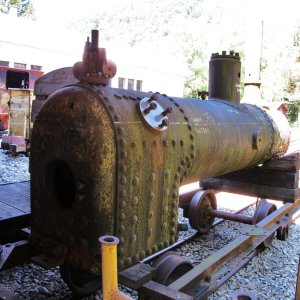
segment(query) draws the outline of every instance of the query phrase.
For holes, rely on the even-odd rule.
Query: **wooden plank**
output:
[[[16,183],[0,185],[0,198],[1,208],[4,204],[11,207],[21,212],[22,213],[30,213],[30,180],[25,182]]]
[[[8,219],[11,218],[25,214],[24,213],[24,212],[17,209],[11,206],[4,203],[0,202],[0,208],[1,206],[0,215],[0,220]]]
[[[262,165],[262,169],[266,169],[282,171],[291,172],[295,172],[299,170],[300,168],[300,153],[298,152],[294,152],[277,159],[272,160]]]
[[[298,187],[299,181],[299,171],[293,172],[285,172],[274,170],[267,169],[263,169],[259,167],[255,167],[255,168],[233,172],[228,174],[216,177],[222,179],[235,180],[243,182],[247,182],[252,183],[284,188],[295,189]]]
[[[293,202],[300,197],[300,188],[295,189],[291,189],[276,187],[269,186],[257,184],[248,183],[231,180],[224,179],[212,178],[213,179],[208,179],[201,181],[200,185],[205,189],[213,189],[233,193],[269,199],[278,200],[289,202]]]

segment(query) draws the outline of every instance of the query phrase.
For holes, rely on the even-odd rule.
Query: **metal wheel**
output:
[[[277,209],[276,205],[270,203],[265,199],[261,199],[255,211],[253,218],[252,224],[254,225],[258,223],[266,217],[272,213]],[[263,242],[263,246],[267,247],[268,246],[271,244],[274,237],[275,233],[273,233]]]
[[[198,191],[193,197],[190,203],[188,213],[189,222],[192,228],[196,229],[201,233],[205,233],[209,231],[213,225],[215,217],[209,216],[207,214],[207,210],[213,210],[217,209],[217,204],[215,195],[209,191]]]
[[[60,272],[61,276],[64,281],[75,294],[81,296],[86,296],[90,295],[100,289],[102,285],[101,276],[95,276],[91,274],[81,270],[77,269],[77,268],[65,263],[61,266],[60,267]]]
[[[156,268],[156,274],[153,280],[161,284],[168,285],[170,284],[182,276],[193,268],[193,266],[190,262],[179,255],[178,253],[174,252],[167,252],[156,261],[153,266],[154,267]]]

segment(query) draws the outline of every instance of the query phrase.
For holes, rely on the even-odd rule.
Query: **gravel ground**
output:
[[[223,299],[232,299],[232,294],[236,291],[242,291],[249,292],[255,295],[260,299],[274,299],[272,300],[294,299],[297,274],[298,262],[300,251],[300,224],[295,224],[290,227],[289,239],[285,242],[274,239],[271,247],[257,256],[244,268],[226,282],[219,290],[209,297],[210,300]],[[0,286],[8,289],[18,294],[21,299],[63,299],[71,294],[67,287],[60,278],[58,268],[50,270],[45,270],[32,264],[26,264],[26,265],[14,268],[4,272],[0,273]],[[183,246],[177,251],[187,258],[195,265],[215,251],[221,248],[240,234],[235,223],[226,221],[212,230],[207,235],[202,236]],[[28,158],[24,156],[13,157],[5,151],[0,150],[0,184],[23,181],[29,179],[28,166]],[[84,299],[102,299],[100,292],[95,295]],[[189,232],[181,232],[182,237],[192,232],[189,228]],[[189,222],[180,215],[180,222]],[[252,213],[251,208],[244,213]]]

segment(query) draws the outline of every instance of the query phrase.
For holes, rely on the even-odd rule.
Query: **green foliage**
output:
[[[200,50],[193,50],[193,51],[190,56],[187,60],[188,69],[189,71],[189,75],[185,82],[184,87],[184,96],[187,97],[198,98],[201,91],[207,91],[208,89],[208,78],[207,71],[204,67],[205,65],[203,61],[203,52]]]
[[[0,11],[4,13],[8,13],[11,6],[16,6],[18,9],[18,16],[30,18],[34,18],[34,9],[31,1],[29,0],[0,0]]]
[[[298,120],[298,115],[300,112],[300,100],[296,100],[292,101],[287,98],[283,98],[284,102],[287,106],[288,107],[287,116],[288,120],[291,126],[292,125]]]

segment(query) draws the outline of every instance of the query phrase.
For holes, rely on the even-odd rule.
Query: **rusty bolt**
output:
[[[163,117],[164,116],[168,116],[167,115],[172,112],[172,108],[170,107],[167,108],[167,109],[162,112]]]
[[[210,282],[211,280],[211,276],[209,275],[205,277],[204,280],[206,282]]]
[[[155,100],[156,101],[157,100],[157,96],[158,95],[154,94],[148,99],[149,104],[150,103]]]
[[[157,108],[157,104],[152,102],[153,103],[149,103],[151,104],[142,112],[146,115],[149,114],[151,111],[156,109]]]
[[[159,127],[162,128],[169,125],[169,121],[167,119],[163,119],[161,125],[160,123]]]

